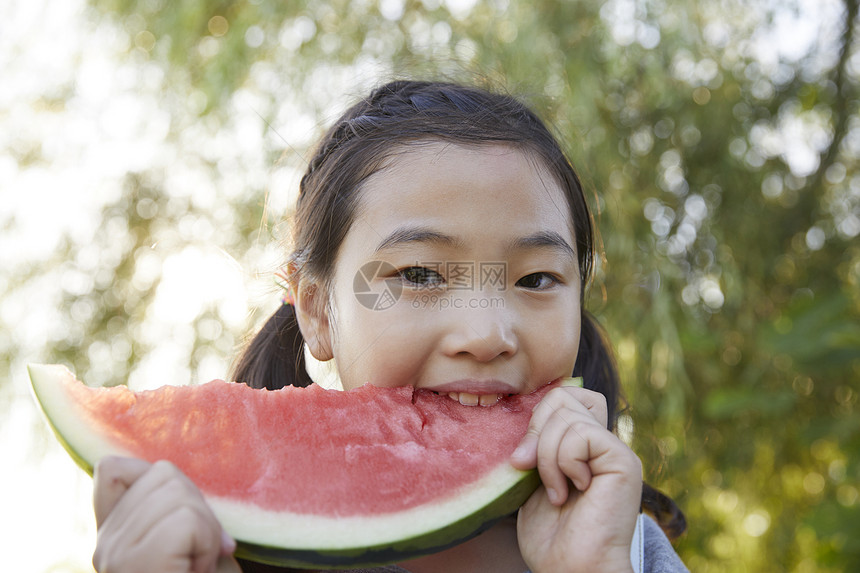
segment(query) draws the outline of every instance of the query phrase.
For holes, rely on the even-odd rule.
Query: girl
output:
[[[556,388],[535,408],[528,431],[510,462],[521,469],[537,467],[543,484],[518,513],[470,541],[448,550],[380,571],[502,572],[632,571],[631,548],[642,504],[680,534],[683,518],[670,501],[642,483],[639,458],[609,430],[614,426],[620,387],[608,347],[593,319],[582,308],[594,256],[593,224],[576,174],[549,130],[527,107],[511,97],[446,83],[399,81],[385,85],[348,110],[326,133],[302,180],[294,225],[294,249],[285,268],[294,299],[278,308],[238,361],[234,378],[261,389],[312,383],[304,367],[304,345],[318,360],[334,360],[344,389],[370,382],[382,386],[410,385],[442,393],[468,406],[490,406],[503,395],[530,392],[560,377],[583,375],[586,388]],[[170,464],[110,458],[96,468],[95,509],[99,531],[94,563],[99,571],[269,571],[275,569],[230,559],[234,547],[193,485]],[[685,570],[655,522],[644,520],[645,570]],[[368,279],[369,293],[354,290],[358,276]]]

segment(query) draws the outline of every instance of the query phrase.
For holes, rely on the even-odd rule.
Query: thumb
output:
[[[537,462],[537,450],[539,430],[532,425],[530,425],[526,434],[517,447],[511,455],[510,460],[511,464],[518,469],[530,469],[536,466]]]

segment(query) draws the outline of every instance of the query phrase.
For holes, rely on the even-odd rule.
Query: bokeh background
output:
[[[0,571],[87,571],[95,539],[89,478],[75,467],[48,432],[29,396],[26,362],[63,362],[91,385],[128,384],[136,389],[223,377],[244,338],[278,302],[271,275],[283,258],[284,220],[315,137],[349,102],[385,80],[406,75],[470,81],[521,95],[557,128],[592,197],[605,250],[589,303],[614,340],[629,403],[621,428],[644,460],[647,480],[676,498],[688,516],[689,528],[676,547],[693,571],[860,571],[860,417],[857,412],[860,371],[860,52],[857,35],[857,0],[315,0],[215,2],[200,0],[5,0],[0,3],[0,486]]]

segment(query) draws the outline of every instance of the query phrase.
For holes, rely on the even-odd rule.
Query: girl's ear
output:
[[[332,348],[331,331],[324,290],[316,284],[303,280],[299,280],[297,285],[293,285],[295,311],[300,330],[304,339],[315,359],[322,361],[327,361],[333,358]]]

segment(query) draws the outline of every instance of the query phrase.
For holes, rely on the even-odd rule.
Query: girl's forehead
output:
[[[560,233],[565,231],[574,232],[568,197],[557,180],[534,154],[504,144],[464,145],[441,142],[428,142],[404,147],[391,155],[383,168],[365,181],[362,188],[355,222],[388,227],[409,221],[427,224],[462,232],[476,224],[493,227],[497,233],[502,231],[519,232],[523,229],[545,228]]]
[[[390,155],[383,167],[365,182],[363,189],[369,203],[379,202],[392,206],[400,199],[415,199],[412,195],[424,195],[429,203],[445,198],[461,201],[477,198],[492,199],[494,195],[515,198],[520,202],[542,203],[548,200],[556,204],[560,198],[566,200],[564,192],[541,160],[533,154],[512,146],[500,144],[467,145],[433,141],[408,146]]]
[[[380,173],[413,168],[423,165],[455,164],[460,160],[466,163],[471,163],[477,158],[503,158],[509,161],[513,158],[521,159],[533,162],[536,170],[543,168],[539,159],[533,157],[534,154],[520,146],[503,142],[469,143],[451,142],[431,139],[399,144],[395,150],[388,154],[386,163]]]

